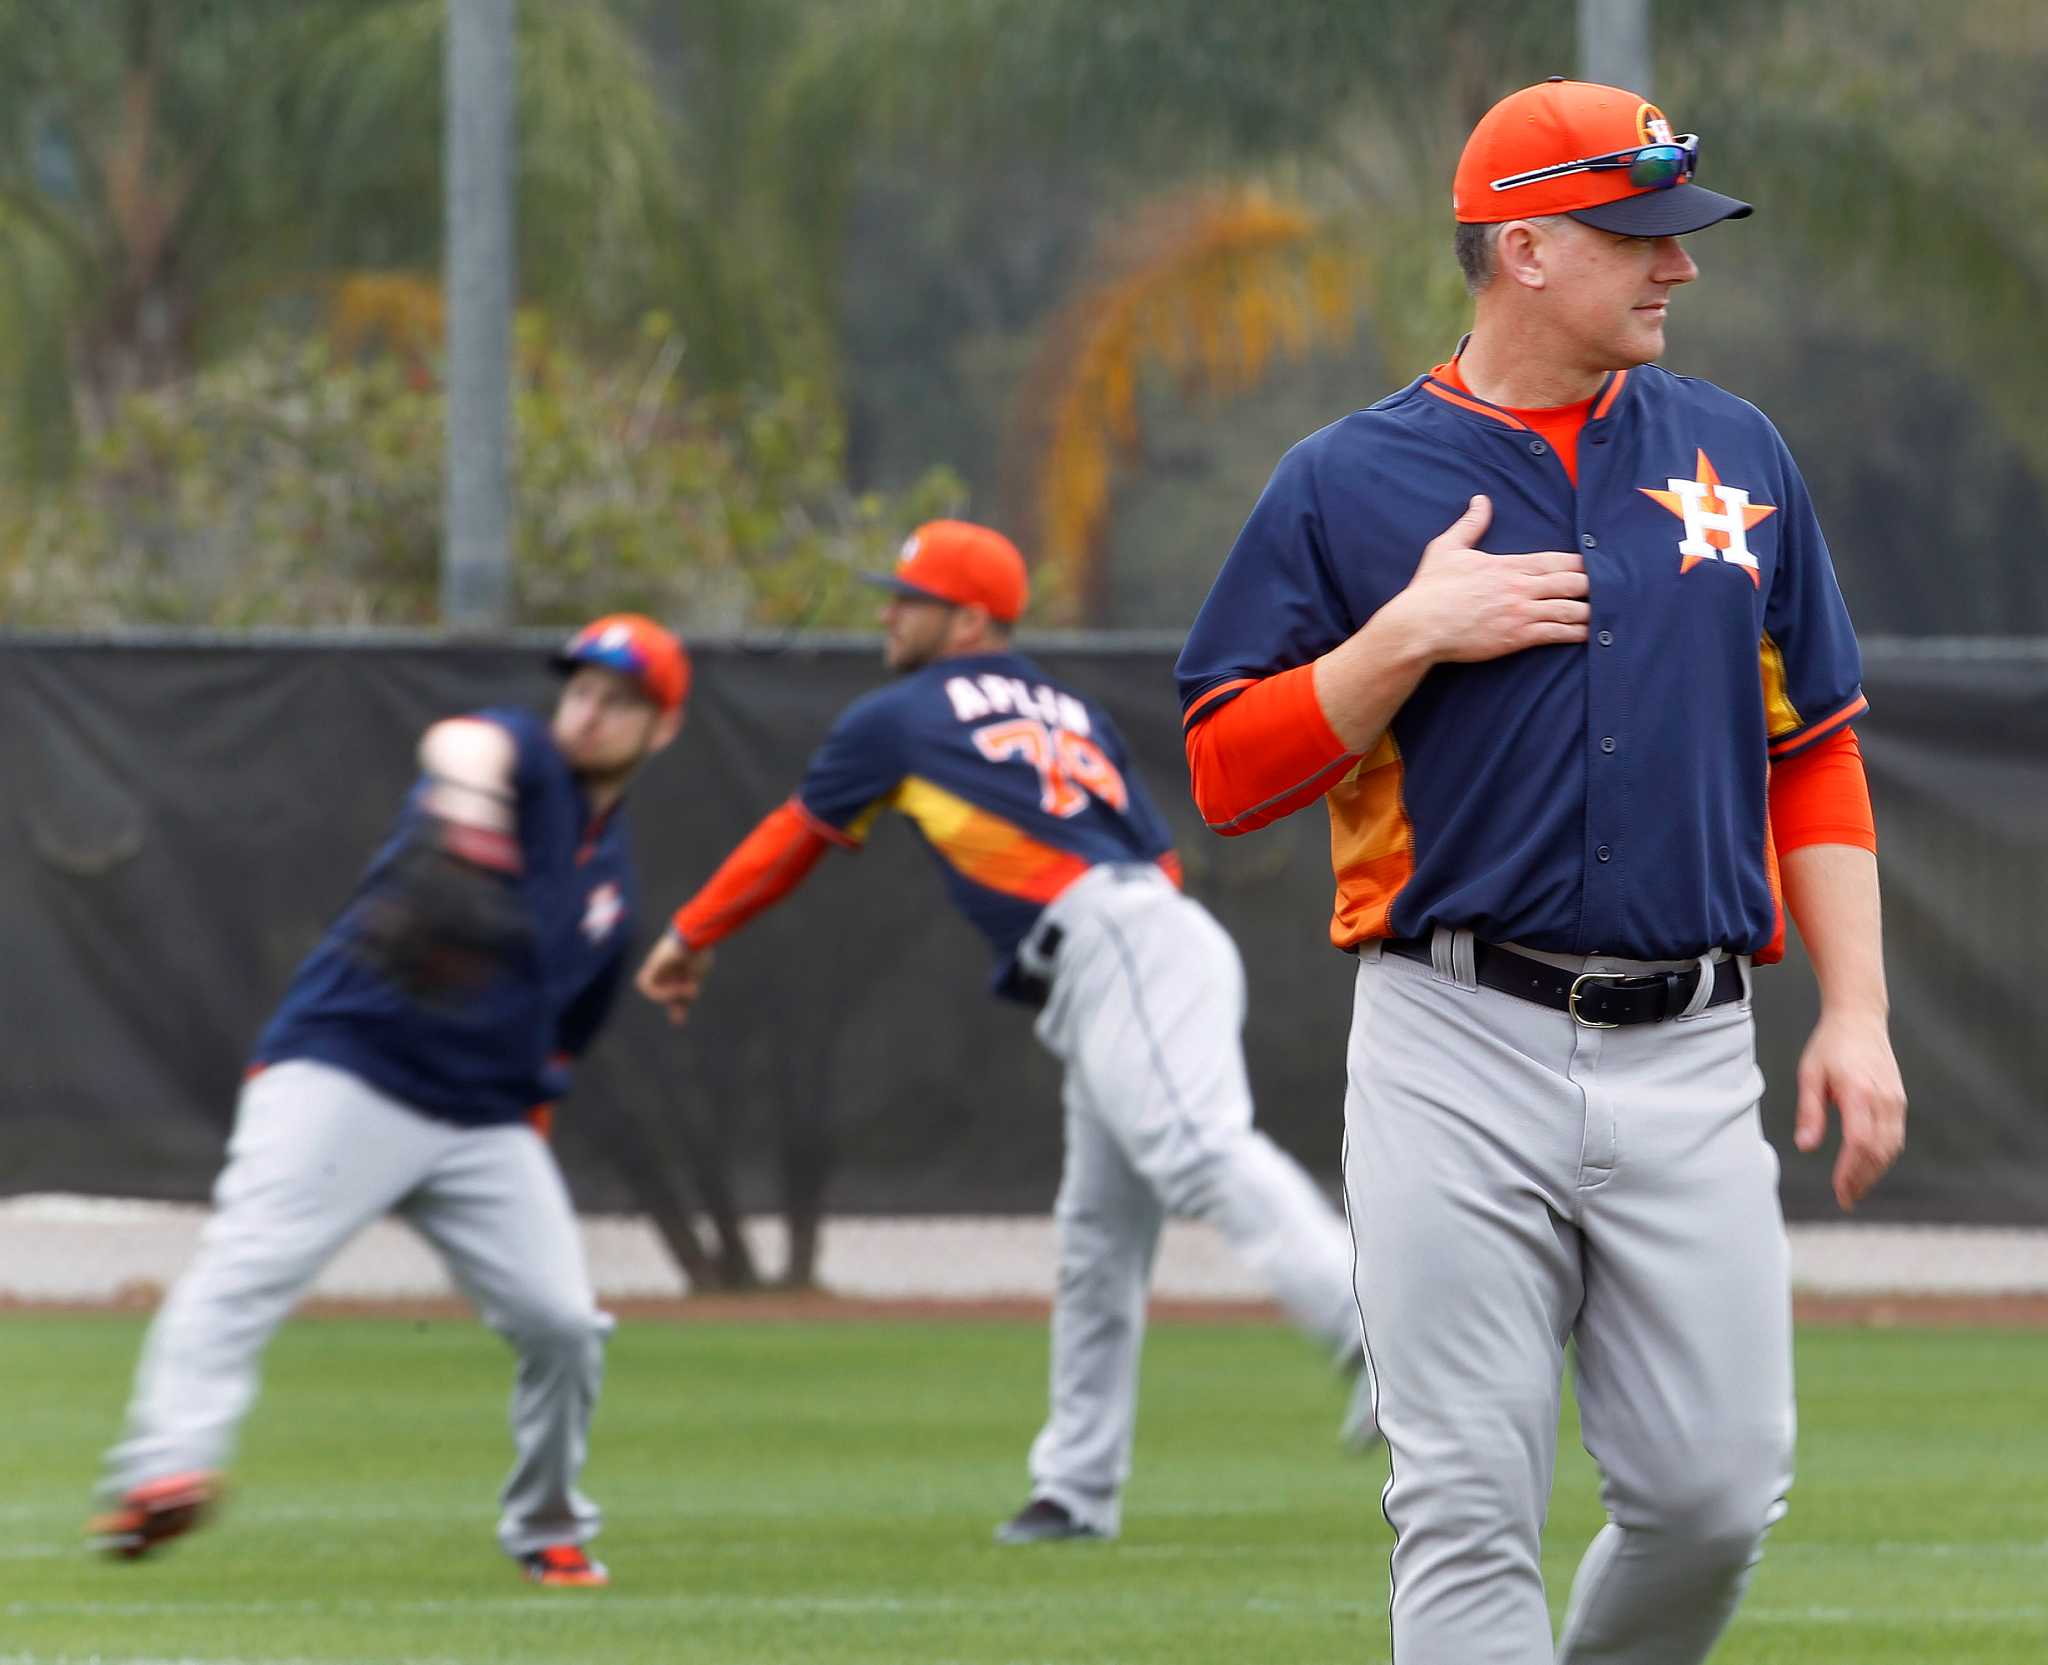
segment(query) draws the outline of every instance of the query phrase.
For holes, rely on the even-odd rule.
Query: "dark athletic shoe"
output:
[[[221,1494],[218,1476],[207,1472],[191,1472],[143,1483],[129,1490],[112,1509],[89,1520],[86,1530],[93,1547],[115,1559],[134,1560],[142,1558],[157,1546],[200,1525]]]
[[[1065,1507],[1050,1499],[1038,1498],[1031,1501],[1011,1519],[996,1529],[995,1538],[998,1543],[1009,1545],[1071,1540],[1101,1540],[1105,1535],[1093,1527],[1077,1521]]]

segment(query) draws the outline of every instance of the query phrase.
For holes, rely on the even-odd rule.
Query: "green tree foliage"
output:
[[[836,36],[838,13],[814,0],[665,0],[650,10],[650,39],[662,55],[678,165],[678,213],[660,268],[667,300],[686,332],[694,372],[710,385],[731,388],[794,374],[831,377],[836,373],[836,291],[844,207],[868,126],[871,86],[857,73],[813,75],[812,68],[836,57],[819,44]]]
[[[1681,124],[1704,131],[1706,182],[1758,202],[1757,219],[1700,241],[1710,281],[1685,298],[1674,360],[1708,374],[1729,367],[1736,325],[1760,313],[1760,351],[1776,366],[1804,360],[1816,295],[1838,340],[1888,367],[1889,398],[1857,409],[1829,389],[1741,379],[1805,436],[1842,450],[1888,448],[1929,375],[1959,375],[2039,480],[2048,481],[2048,441],[2032,366],[2048,361],[2048,172],[2032,136],[2048,113],[2048,7],[2035,0],[1967,0],[1932,10],[1914,0],[1728,0],[1709,6],[1650,5],[1659,98]],[[1143,205],[1187,191],[1191,179],[1258,184],[1323,220],[1352,250],[1365,343],[1337,404],[1303,405],[1296,433],[1402,382],[1449,352],[1471,311],[1449,256],[1448,180],[1469,125],[1504,91],[1578,66],[1574,5],[1461,0],[1426,7],[1305,0],[902,0],[885,8],[906,65],[886,127],[909,143],[946,146],[933,182],[1026,155],[1055,158],[1092,197],[1096,248],[1058,269],[1038,320],[1060,317],[1059,301],[1121,266],[1149,220]],[[1225,514],[1212,525],[1119,523],[1107,561],[1212,565],[1235,525]],[[926,353],[924,380],[964,403],[976,396],[956,367],[999,358],[997,343],[891,332],[887,350]],[[1201,475],[1239,467],[1224,416],[1181,427],[1181,460],[1131,456],[1132,472],[1163,468],[1187,496],[1190,444],[1218,459]],[[1002,228],[960,253],[951,282],[969,292],[1032,248],[1033,227]],[[1939,476],[1961,505],[1988,500],[2000,482],[1960,440]],[[1012,410],[1001,476],[1033,480],[1014,453],[1034,422]],[[1171,406],[1181,390],[1156,372],[1143,391],[1148,407]],[[1237,513],[1256,491],[1271,450],[1237,482]],[[1038,370],[1058,334],[1023,325],[1010,340],[1039,338]],[[1163,612],[1095,616],[1097,622],[1167,622]],[[1021,520],[1028,500],[1010,488],[999,513]],[[887,422],[854,391],[856,421]],[[1127,594],[1163,595],[1168,586],[1131,582]],[[1036,374],[1011,386],[1059,385],[1061,376]],[[891,181],[895,201],[916,202],[916,189]],[[997,471],[968,456],[978,486]]]
[[[113,628],[140,623],[209,627],[427,625],[436,620],[445,399],[429,367],[392,353],[342,360],[327,345],[267,336],[186,382],[127,396],[68,484],[29,495],[0,492],[0,618],[15,628]],[[645,611],[694,629],[867,625],[874,616],[874,595],[854,574],[883,568],[909,526],[958,506],[959,482],[938,470],[898,497],[852,493],[844,483],[841,433],[834,405],[800,383],[774,393],[696,395],[680,380],[681,339],[661,318],[648,322],[639,349],[614,367],[599,367],[532,319],[523,326],[518,361],[514,584],[518,622],[563,625],[615,607]]]
[[[672,316],[689,387],[751,407],[792,385],[852,457],[857,476],[915,482],[933,454],[967,464],[981,514],[1022,524],[1037,469],[1026,406],[1066,304],[1129,262],[1158,201],[1251,186],[1300,209],[1352,259],[1363,331],[1354,378],[1368,397],[1444,356],[1469,312],[1448,256],[1448,177],[1464,132],[1500,92],[1578,63],[1568,0],[521,0],[521,287],[594,367],[631,350],[634,322],[652,305]],[[81,438],[96,454],[126,391],[176,382],[276,327],[305,329],[337,273],[433,270],[439,250],[441,0],[0,0],[0,94],[14,113],[0,144],[0,478],[59,475]],[[1909,399],[1917,365],[1957,374],[2046,480],[2048,449],[2029,366],[2048,357],[2048,172],[2032,136],[2048,112],[2048,7],[2035,0],[1718,0],[1713,6],[1651,6],[1659,97],[1706,138],[1707,180],[1759,202],[1759,218],[1700,250],[1710,269],[1682,338],[1693,355],[1781,297],[1828,296],[1834,330],[1898,368],[1894,403]],[[1212,559],[1230,526],[1130,527],[1106,560]],[[1303,430],[1328,416],[1327,391],[1301,396]],[[1169,405],[1180,390],[1155,372],[1139,395]],[[1790,304],[1775,327],[1798,358]],[[1844,445],[1867,415],[1843,408]]]
[[[2041,424],[2039,376],[2014,367],[2048,364],[2048,165],[2036,137],[2048,116],[2048,8],[2033,0],[1968,0],[1937,12],[1908,0],[1805,6],[1743,0],[1726,8],[1660,19],[1659,59],[1673,108],[1713,111],[1714,127],[1701,163],[1715,182],[1761,205],[1752,231],[1765,245],[1750,257],[1786,284],[1824,284],[1837,310],[1860,321],[1878,343],[1969,377],[2041,479],[2048,482],[2048,430]]]
[[[16,472],[61,466],[71,433],[102,423],[125,394],[188,375],[210,347],[230,346],[322,271],[355,267],[433,267],[440,240],[442,0],[0,0],[0,215],[0,325],[13,397],[0,412]],[[654,298],[656,255],[674,211],[674,155],[662,106],[637,38],[611,5],[526,2],[520,7],[521,283],[527,299],[561,306],[568,317],[628,326]]]
[[[441,240],[443,0],[0,0],[0,94],[21,116],[0,139],[0,467],[9,625],[427,623],[435,616],[443,409],[434,365],[442,309],[429,283]],[[515,585],[521,618],[555,623],[587,614],[595,595],[709,626],[865,623],[872,609],[848,573],[878,560],[926,508],[959,506],[951,476],[923,475],[896,500],[848,492],[829,323],[837,220],[864,83],[806,76],[833,12],[810,1],[520,0],[518,121],[521,297],[551,325],[528,324],[522,348]],[[634,325],[656,303],[672,321],[641,337]]]
[[[874,13],[898,68],[889,124],[901,131],[945,131],[956,145],[1055,147],[1097,169],[1126,172],[1150,183],[1320,151],[1360,112],[1374,112],[1424,132],[1468,128],[1503,83],[1571,70],[1572,0],[1438,0],[1427,7],[1392,0],[950,0],[879,0]]]

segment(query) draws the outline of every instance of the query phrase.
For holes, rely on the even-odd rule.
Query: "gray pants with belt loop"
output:
[[[1167,1214],[1210,1221],[1269,1286],[1293,1321],[1341,1362],[1358,1356],[1361,1336],[1352,1290],[1352,1245],[1337,1213],[1299,1164],[1252,1127],[1253,1106],[1241,1043],[1246,1001],[1242,963],[1226,930],[1152,866],[1103,866],[1078,879],[1048,909],[1021,956],[1028,971],[1050,973],[1051,992],[1035,1032],[1064,1066],[1065,1160],[1055,1211],[1059,1260],[1052,1325],[1050,1416],[1029,1453],[1034,1496],[1052,1499],[1104,1534],[1115,1534],[1130,1463],[1147,1286],[1160,1227]],[[1032,958],[1048,927],[1060,931],[1053,961]]]
[[[1369,948],[1358,967],[1346,1110],[1346,1185],[1361,1262],[1376,1271],[1357,1288],[1392,1466],[1382,1505],[1397,1535],[1392,1561],[1393,1659],[1406,1665],[1697,1665],[1735,1611],[1790,1485],[1794,1429],[1788,1248],[1777,1196],[1778,1161],[1759,1131],[1760,1078],[1748,999],[1654,1023],[1605,1029],[1473,983],[1468,934],[1437,933],[1435,969]],[[1608,1521],[1582,1560],[1554,1656],[1538,1547],[1553,1475],[1566,1341],[1576,1344],[1575,1376],[1584,1442],[1599,1466]],[[1598,957],[1535,956],[1572,969],[1631,973],[1676,967]]]
[[[510,1413],[517,1458],[502,1491],[498,1541],[511,1556],[588,1539],[599,1529],[600,1512],[578,1489],[612,1318],[596,1309],[571,1202],[547,1144],[525,1123],[464,1128],[416,1112],[343,1070],[299,1059],[269,1067],[243,1087],[228,1155],[195,1257],[163,1303],[145,1339],[122,1439],[107,1455],[104,1491],[111,1500],[152,1478],[224,1468],[257,1392],[261,1351],[320,1270],[361,1228],[394,1209],[438,1249],[464,1292],[520,1356]]]

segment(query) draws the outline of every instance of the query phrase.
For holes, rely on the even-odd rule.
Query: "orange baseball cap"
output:
[[[691,661],[679,638],[651,619],[639,614],[614,614],[600,617],[582,628],[552,657],[551,664],[564,674],[581,665],[594,665],[615,671],[631,680],[663,712],[678,710],[687,698],[691,681]]]
[[[892,574],[863,574],[864,580],[913,599],[982,606],[998,621],[1013,622],[1023,613],[1028,597],[1028,577],[1023,557],[1010,539],[989,527],[958,520],[935,520],[919,526],[903,544]]]
[[[1466,142],[1453,183],[1456,221],[1481,225],[1562,213],[1607,231],[1630,236],[1676,236],[1753,212],[1751,205],[1691,183],[1699,149],[1696,135],[1676,135],[1664,113],[1654,104],[1623,88],[1554,78],[1508,95],[1483,116]]]

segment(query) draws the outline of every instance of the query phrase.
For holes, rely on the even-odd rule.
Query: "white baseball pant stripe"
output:
[[[1392,1558],[1394,1665],[1694,1665],[1705,1658],[1736,1608],[1790,1486],[1794,1428],[1788,1247],[1777,1195],[1778,1161],[1759,1130],[1760,1078],[1747,999],[1658,1023],[1604,1029],[1471,983],[1469,955],[1438,953],[1436,970],[1371,947],[1358,966],[1346,1109],[1346,1193],[1362,1261],[1375,1270],[1357,1289],[1392,1467],[1383,1507],[1398,1536]],[[1579,1416],[1609,1519],[1582,1561],[1554,1655],[1538,1544],[1553,1478],[1566,1341],[1575,1341]],[[1649,969],[1641,961],[1544,957],[1589,971]]]
[[[1065,1158],[1055,1212],[1059,1260],[1051,1333],[1051,1407],[1029,1456],[1033,1495],[1052,1499],[1104,1534],[1115,1534],[1130,1463],[1149,1276],[1161,1223],[1168,1214],[1210,1221],[1269,1286],[1293,1320],[1341,1363],[1360,1353],[1359,1320],[1352,1292],[1352,1247],[1339,1216],[1301,1167],[1252,1126],[1253,1106],[1241,1045],[1246,996],[1241,960],[1226,930],[1153,867],[1104,866],[1071,885],[1048,909],[1043,923],[1060,927],[1050,998],[1036,1028],[1041,1041],[1064,1063]]]
[[[145,1340],[123,1437],[108,1455],[105,1490],[112,1497],[155,1477],[225,1467],[258,1390],[260,1354],[325,1263],[363,1227],[394,1209],[434,1245],[483,1317],[519,1354],[510,1416],[517,1457],[502,1492],[498,1538],[509,1555],[591,1538],[600,1524],[599,1510],[578,1490],[611,1318],[596,1309],[570,1199],[546,1143],[526,1124],[464,1128],[417,1113],[345,1071],[300,1059],[271,1066],[245,1085],[211,1214],[193,1260],[160,1308]]]

